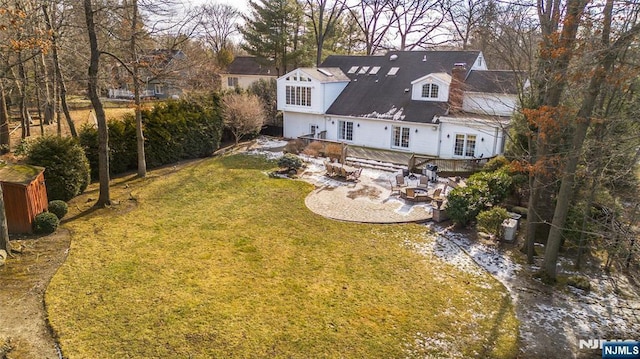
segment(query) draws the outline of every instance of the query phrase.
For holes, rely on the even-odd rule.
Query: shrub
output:
[[[472,175],[467,182],[467,186],[481,188],[483,200],[486,200],[485,205],[496,205],[503,201],[512,191],[513,180],[511,176],[505,168],[492,172],[479,172]]]
[[[315,141],[311,143],[304,149],[303,153],[306,155],[313,157],[319,157],[324,148],[324,146],[322,142],[318,141]]]
[[[61,219],[67,214],[68,210],[68,206],[66,202],[59,200],[54,200],[49,202],[48,207],[48,211],[54,214],[55,214],[58,219]]]
[[[480,212],[477,217],[477,222],[478,228],[484,232],[499,238],[502,233],[502,224],[504,220],[510,217],[506,209],[499,207],[493,207],[492,209]]]
[[[59,220],[55,213],[48,212],[42,212],[35,217],[34,222],[34,232],[40,234],[49,234],[55,232],[59,224]]]
[[[30,146],[26,162],[29,164],[45,167],[45,178],[48,198],[51,200],[60,200],[67,201],[83,192],[90,182],[90,172],[89,163],[82,148],[75,139],[68,137],[47,136],[39,138]]]
[[[329,160],[339,160],[342,158],[342,154],[343,148],[341,144],[334,143],[330,143],[326,145],[325,150],[325,155],[331,159]]]
[[[300,158],[293,154],[285,154],[285,155],[281,157],[278,161],[278,166],[285,168],[289,170],[296,170],[302,167],[302,161]]]
[[[507,160],[504,156],[500,155],[495,157],[490,160],[483,166],[482,171],[489,172],[493,172],[498,170],[510,164],[509,160]]]
[[[589,291],[590,289],[590,282],[588,278],[583,276],[570,276],[567,280],[567,284],[574,287],[585,291]]]
[[[465,226],[475,219],[479,212],[484,208],[483,201],[480,200],[481,192],[476,188],[467,186],[454,188],[447,196],[447,205],[446,210],[447,214],[456,225]]]
[[[305,146],[303,141],[299,139],[295,139],[288,142],[284,149],[285,154],[286,153],[298,154],[300,153],[304,150]]]

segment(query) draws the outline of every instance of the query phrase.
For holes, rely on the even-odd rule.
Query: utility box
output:
[[[431,164],[427,164],[424,170],[424,175],[432,182],[437,182],[437,176],[438,166],[436,165]]]
[[[512,242],[516,239],[516,235],[518,223],[518,221],[514,219],[510,218],[509,219],[505,219],[502,224],[503,233],[503,237],[504,241],[508,242]]]

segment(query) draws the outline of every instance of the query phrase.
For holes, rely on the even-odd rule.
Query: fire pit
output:
[[[409,200],[415,202],[429,202],[433,199],[430,197],[426,188],[412,187],[407,187],[400,190],[400,197],[406,200]]]

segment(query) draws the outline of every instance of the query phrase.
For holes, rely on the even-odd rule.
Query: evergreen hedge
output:
[[[142,110],[142,117],[145,140],[145,155],[148,169],[177,162],[181,160],[210,156],[219,146],[222,128],[222,121],[219,111],[219,98],[215,95],[197,101],[169,101],[163,104],[158,104],[151,110]],[[126,115],[120,120],[113,120],[108,122],[110,151],[110,174],[117,174],[137,169],[137,160],[136,127],[134,115]],[[84,126],[79,133],[80,141],[87,153],[91,167],[92,176],[97,179],[98,173],[98,151],[97,130],[93,127]]]

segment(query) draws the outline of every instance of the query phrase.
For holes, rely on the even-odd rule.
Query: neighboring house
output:
[[[246,56],[239,56],[234,59],[232,63],[228,65],[226,73],[221,74],[221,81],[222,89],[225,90],[235,89],[237,87],[244,89],[248,88],[253,83],[261,79],[269,80],[270,79],[277,79],[277,70],[272,66],[266,66],[261,64],[256,57]]]
[[[183,93],[180,83],[184,79],[186,67],[183,60],[187,57],[181,50],[165,50],[152,50],[140,55],[139,77],[141,80],[141,97],[146,98],[153,98],[160,99],[180,97]],[[116,87],[109,89],[108,98],[118,98],[133,99],[133,84],[129,72],[118,64],[113,70],[113,78],[115,79]]]
[[[330,56],[317,68],[300,68],[286,74],[278,79],[278,109],[284,112],[284,137],[291,138],[309,136],[380,149],[388,149],[444,158],[475,158],[495,156],[503,152],[509,119],[517,104],[517,73],[487,70],[482,53],[478,51],[414,51],[408,52],[390,52],[383,56]]]

